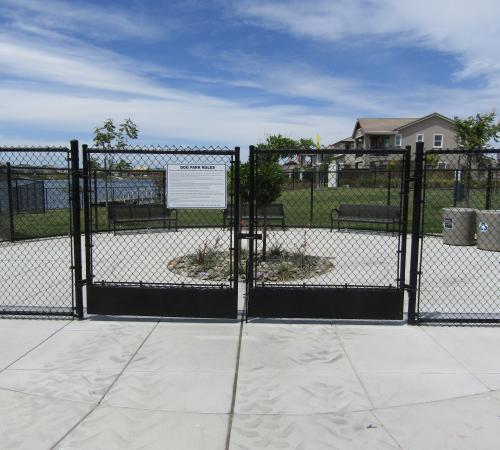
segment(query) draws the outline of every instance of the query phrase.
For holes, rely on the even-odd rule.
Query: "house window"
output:
[[[416,140],[417,144],[419,142],[424,142],[424,134],[417,134],[416,136]]]
[[[443,135],[441,134],[435,134],[434,136],[433,143],[433,147],[436,148],[442,148],[443,146]]]
[[[397,147],[401,147],[402,141],[402,136],[401,134],[397,134],[395,137],[395,146]]]

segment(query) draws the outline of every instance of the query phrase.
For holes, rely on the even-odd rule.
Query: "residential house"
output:
[[[453,149],[457,147],[455,137],[453,120],[438,113],[433,113],[420,118],[361,118],[357,119],[352,136],[355,148],[360,150],[352,163],[357,167],[385,166],[390,158],[382,151],[386,149],[396,149],[411,146],[413,155],[417,142],[424,142],[424,149]],[[456,163],[452,157],[442,156],[440,166],[447,167]],[[363,149],[380,150],[380,152],[372,155],[362,153]]]

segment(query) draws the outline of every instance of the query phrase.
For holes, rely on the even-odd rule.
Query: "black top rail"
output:
[[[110,153],[115,154],[130,154],[134,155],[141,154],[164,154],[187,155],[227,155],[229,156],[234,155],[234,149],[225,148],[221,149],[190,148],[171,148],[167,147],[149,148],[129,148],[123,149],[113,148],[107,149],[87,147],[87,152],[97,154],[106,154]]]

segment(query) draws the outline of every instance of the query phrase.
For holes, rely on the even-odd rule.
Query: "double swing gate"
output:
[[[495,158],[499,151],[425,151],[420,143],[413,154],[411,149],[343,150],[276,150],[250,147],[249,162],[240,166],[240,148],[90,148],[72,140],[70,148],[0,148],[0,316],[83,317],[88,314],[236,319],[275,318],[370,320],[403,320],[407,308],[409,323],[446,322],[500,322],[500,284],[495,213],[500,207],[500,177]],[[470,208],[478,213],[467,245],[450,245],[448,233],[459,230],[451,227],[446,208]],[[348,168],[359,152],[372,168]]]

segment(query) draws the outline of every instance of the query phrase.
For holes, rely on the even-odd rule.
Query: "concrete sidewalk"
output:
[[[125,321],[89,319],[81,322],[25,320],[0,320],[0,447],[5,448],[117,449],[132,448],[155,448],[179,450],[242,449],[367,449],[390,448],[417,449],[497,449],[500,441],[500,327],[417,327],[382,325],[292,324],[278,323],[221,323],[136,320]]]

